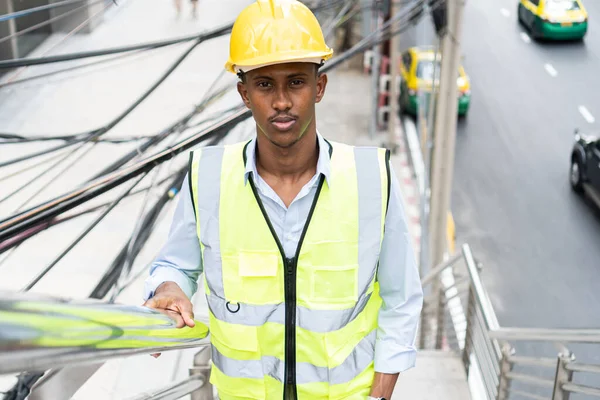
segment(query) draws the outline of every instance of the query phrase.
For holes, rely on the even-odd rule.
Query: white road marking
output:
[[[520,32],[522,33],[520,34],[521,38],[525,43],[529,43],[531,42],[531,38],[524,32]]]
[[[585,106],[582,105],[577,108],[587,122],[591,124],[595,122],[595,118],[594,117]]]
[[[545,69],[550,76],[555,77],[556,77],[558,73],[557,71],[551,64],[547,63],[544,66]]]
[[[504,8],[503,7],[500,11],[503,16],[508,17],[510,16],[510,13],[508,9]]]

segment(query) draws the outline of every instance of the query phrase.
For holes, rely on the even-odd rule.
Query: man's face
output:
[[[270,142],[281,148],[289,148],[300,140],[309,127],[314,126],[315,122],[315,104],[322,100],[327,82],[326,74],[317,75],[316,64],[299,62],[273,65],[246,72],[244,82],[238,82],[238,90],[247,107],[252,111],[259,132],[263,134]]]

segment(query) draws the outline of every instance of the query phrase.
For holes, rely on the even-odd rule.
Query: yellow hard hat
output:
[[[230,42],[230,56],[225,66],[228,71],[236,73],[240,70],[246,72],[252,69],[274,64],[290,62],[313,62],[318,64],[332,57],[333,50],[326,45],[322,31],[318,21],[310,9],[297,0],[257,0],[242,11],[233,25]]]

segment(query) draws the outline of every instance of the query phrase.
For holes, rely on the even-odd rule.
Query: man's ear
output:
[[[242,82],[238,82],[237,85],[237,89],[243,101],[247,108],[250,108],[250,102],[247,89],[244,83]]]
[[[327,75],[324,73],[318,75],[317,80],[316,102],[317,104],[321,101],[324,96],[328,80]]]

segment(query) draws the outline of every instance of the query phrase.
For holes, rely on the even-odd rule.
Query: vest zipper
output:
[[[285,323],[285,334],[286,338],[285,349],[285,376],[284,380],[286,385],[295,385],[296,371],[295,335],[296,309],[296,276],[297,266],[295,258],[286,258],[285,295],[286,310]]]
[[[282,398],[286,400],[287,387],[289,386],[291,393],[291,399],[297,400],[296,375],[296,290],[297,262],[299,258],[301,247],[314,211],[325,179],[323,174],[320,177],[317,188],[309,213],[299,240],[294,258],[287,258],[282,245],[273,227],[255,186],[252,175],[248,175],[248,180],[255,198],[272,235],[281,254],[285,268],[284,277],[285,317],[285,358],[284,363],[285,367]]]

